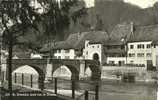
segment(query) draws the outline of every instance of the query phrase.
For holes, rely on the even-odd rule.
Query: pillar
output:
[[[80,61],[80,69],[79,76],[80,80],[82,78],[84,78],[85,74],[85,69],[86,65],[85,67],[85,61]]]
[[[6,80],[7,80],[7,76],[8,78],[7,73],[7,64],[1,64],[1,72],[3,72],[3,78],[1,79]]]
[[[72,98],[75,99],[75,80],[70,81],[73,83],[71,83],[72,93]]]
[[[95,100],[99,100],[99,85],[96,85],[95,88]]]
[[[49,63],[49,59],[48,58],[46,69],[46,74],[45,79],[46,83],[47,81],[52,79],[52,75],[53,65]]]
[[[57,78],[54,78],[54,91],[56,95],[57,93]]]
[[[83,100],[89,100],[88,94],[89,94],[87,90],[85,92],[85,99]]]

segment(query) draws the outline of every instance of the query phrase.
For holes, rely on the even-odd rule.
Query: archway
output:
[[[32,83],[33,83],[32,85],[34,85],[34,88],[39,88],[43,90],[44,88],[44,83],[45,75],[43,71],[43,70],[36,66],[28,65],[23,65],[25,66],[20,66],[14,69],[13,68],[12,75],[15,82],[15,74],[17,79],[18,77],[21,82],[22,85],[22,79],[23,77],[24,85],[28,85],[31,86],[31,78],[32,76]],[[18,82],[18,79],[17,80]]]
[[[99,61],[99,57],[98,53],[94,53],[93,56],[93,60],[95,60]]]
[[[65,66],[62,66],[58,68],[54,71],[53,76],[54,77],[62,78],[67,79],[71,79],[72,74],[70,70],[68,70],[70,69]]]
[[[86,79],[90,79],[92,76],[92,69],[91,71],[90,67],[87,67],[85,71],[85,77]]]
[[[67,74],[67,75],[65,75],[66,76],[69,77],[69,79],[71,79],[71,80],[79,80],[79,71],[75,67],[71,65],[62,65],[61,67],[59,64],[58,66],[53,66],[54,69],[53,69],[53,77],[56,77],[57,74],[59,74],[61,70],[60,69],[64,69]],[[61,75],[61,76],[64,76],[64,75]],[[58,73],[57,72],[58,72]],[[56,75],[55,75],[56,74]]]

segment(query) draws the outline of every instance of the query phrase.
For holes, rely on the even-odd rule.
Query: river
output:
[[[156,95],[157,88],[158,86],[157,84],[137,83],[124,83],[120,81],[112,80],[102,80],[99,84],[99,100],[156,100],[157,96]],[[84,82],[84,81],[82,82],[76,82],[76,87],[77,91],[84,90],[90,90],[89,93],[89,100],[94,100],[95,96],[93,91],[95,86],[94,84],[93,84],[89,81]],[[58,79],[58,84],[57,82],[58,89],[71,90],[71,82],[70,80],[66,80]],[[45,86],[46,89],[54,89],[54,82],[52,81],[53,82],[46,83]],[[29,78],[30,76],[29,74],[28,77],[25,75],[24,85],[30,86]],[[32,79],[34,79],[33,86],[35,87],[39,86],[37,85],[38,83],[37,76],[36,76]],[[20,85],[21,83],[21,79],[17,77],[17,79],[20,79],[17,81]],[[21,77],[20,75],[19,77]],[[82,98],[81,100],[83,100]],[[14,78],[13,79],[14,81]]]

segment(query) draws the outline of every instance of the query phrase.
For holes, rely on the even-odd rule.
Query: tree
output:
[[[0,10],[0,15],[1,23],[3,26],[4,31],[3,34],[3,44],[4,42],[6,46],[7,44],[8,52],[9,52],[8,61],[8,87],[10,91],[10,96],[12,92],[12,60],[13,46],[19,44],[30,46],[30,44],[32,45],[29,40],[21,41],[19,41],[19,37],[23,39],[22,40],[26,39],[25,38],[24,38],[28,30],[35,30],[31,33],[34,34],[36,34],[35,37],[39,37],[37,38],[44,36],[50,39],[51,40],[53,35],[61,32],[66,28],[68,27],[71,17],[72,17],[69,11],[71,7],[75,5],[77,1],[78,0],[63,0],[60,2],[59,2],[56,0],[37,0],[38,7],[36,7],[37,5],[32,6],[31,3],[31,1],[27,0],[2,0],[0,4],[1,9]],[[39,23],[43,24],[43,30],[40,29]]]
[[[1,7],[0,12],[1,23],[3,26],[4,31],[3,36],[4,40],[3,42],[7,45],[9,54],[8,57],[7,65],[8,75],[8,87],[10,94],[10,100],[12,99],[12,55],[13,45],[15,45],[17,41],[16,42],[17,37],[23,35],[25,28],[29,27],[33,27],[36,28],[33,25],[33,18],[34,14],[33,13],[32,14],[33,10],[29,5],[29,3],[28,1],[14,0],[2,0],[0,6]],[[21,30],[22,32],[22,33],[20,32]]]

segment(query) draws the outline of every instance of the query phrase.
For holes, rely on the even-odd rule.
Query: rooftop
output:
[[[60,41],[53,43],[54,44],[50,46],[50,44],[45,44],[43,48],[42,47],[41,51],[49,51],[51,49],[80,49],[84,48],[85,42],[87,40],[89,40],[91,44],[92,43],[105,43],[103,42],[108,40],[108,34],[106,32],[100,31],[89,31],[91,32],[87,32],[77,33],[69,35],[69,37],[64,41]]]
[[[131,42],[146,41],[153,41],[154,43],[158,43],[158,25],[151,25],[149,26],[139,26],[135,27],[135,31],[134,31],[133,35],[131,35],[130,39],[127,41]]]

